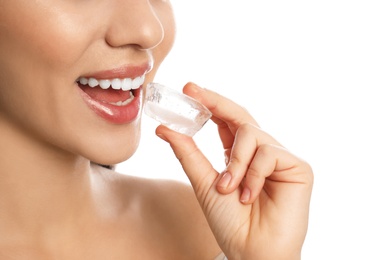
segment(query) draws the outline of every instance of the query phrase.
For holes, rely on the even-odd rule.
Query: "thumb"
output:
[[[205,198],[216,179],[219,175],[217,171],[213,167],[209,161],[200,150],[192,138],[188,136],[178,133],[162,125],[159,125],[156,130],[156,135],[165,141],[169,143],[176,157],[179,161],[189,179],[198,199],[202,202]]]

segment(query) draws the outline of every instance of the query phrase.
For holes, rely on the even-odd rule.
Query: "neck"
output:
[[[17,131],[4,133],[4,128],[0,127],[0,136],[4,137],[0,144],[0,216],[0,230],[23,230],[23,232],[35,232],[40,231],[67,223],[74,218],[82,216],[92,204],[91,170],[90,163],[87,159],[54,148],[22,135],[18,135]]]

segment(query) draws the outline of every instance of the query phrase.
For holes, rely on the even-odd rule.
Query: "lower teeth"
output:
[[[108,103],[114,105],[119,106],[124,106],[128,104],[132,101],[134,97],[131,91],[129,91],[130,96],[127,100],[123,101],[114,102],[110,102]]]

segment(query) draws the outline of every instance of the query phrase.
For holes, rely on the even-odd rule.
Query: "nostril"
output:
[[[109,27],[106,33],[106,40],[107,44],[113,47],[120,47],[128,45],[136,46],[140,49],[152,49],[161,43],[164,37],[164,28],[159,18],[146,0],[145,3],[130,4],[133,2],[129,1],[128,8],[121,6],[118,7],[116,12],[113,13]]]
[[[144,28],[142,28],[143,32],[144,33],[142,33],[145,38],[145,39],[149,39],[149,42],[145,44],[142,45],[142,44],[139,45],[141,49],[152,49],[159,45],[163,40],[164,38],[164,33],[165,35],[164,29],[161,23],[159,23],[159,25],[155,27],[157,28],[152,28],[149,26],[144,26]]]

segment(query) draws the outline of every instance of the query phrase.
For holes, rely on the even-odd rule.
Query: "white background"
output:
[[[295,153],[310,162],[316,175],[312,199],[309,229],[302,256],[303,260],[390,259],[390,184],[389,180],[390,112],[390,9],[386,1],[369,0],[281,1],[172,0],[177,19],[177,39],[174,48],[157,75],[156,81],[180,90],[186,82],[191,81],[221,93],[246,107],[258,120],[262,127]],[[167,178],[187,182],[186,178],[168,145],[153,134],[158,123],[144,116],[143,125],[143,135],[138,152],[129,160],[117,166],[119,172],[153,178]],[[218,171],[224,168],[222,152],[213,123],[209,122],[195,137]]]

